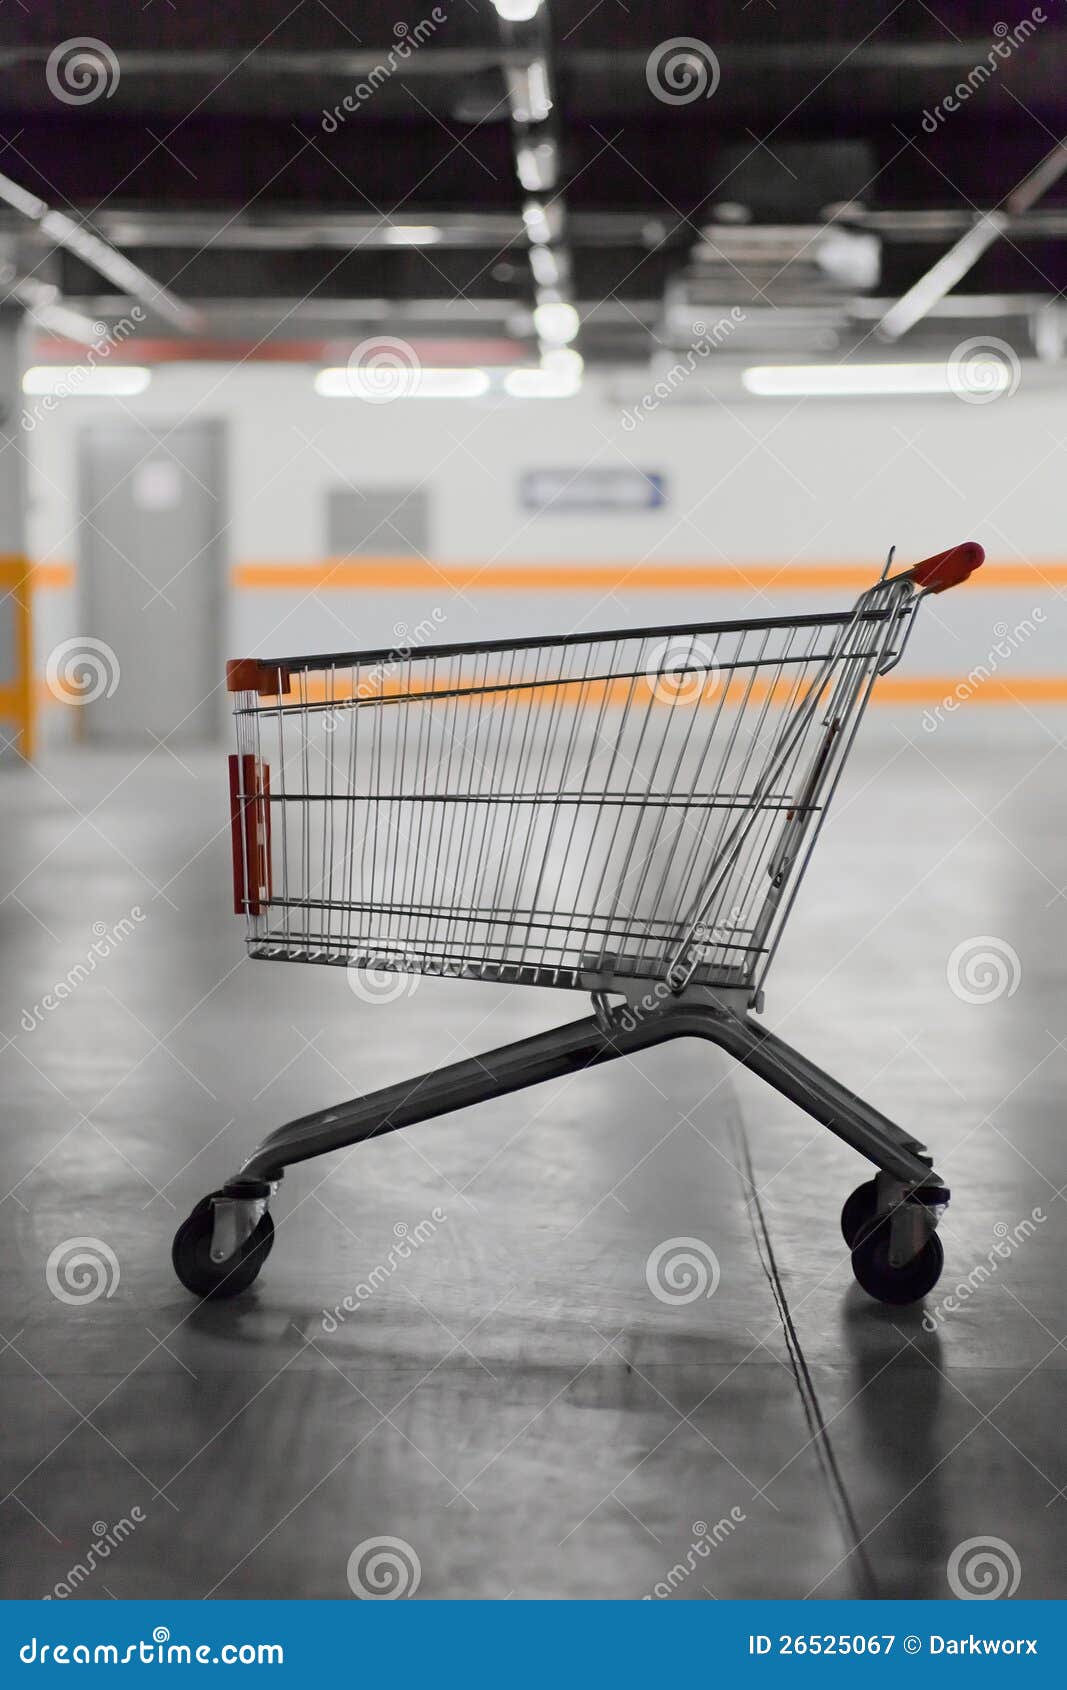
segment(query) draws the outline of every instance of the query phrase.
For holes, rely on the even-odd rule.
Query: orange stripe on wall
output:
[[[879,570],[868,564],[828,564],[766,563],[707,565],[696,563],[612,562],[504,563],[450,562],[437,564],[418,558],[386,555],[322,559],[318,561],[237,564],[230,575],[234,587],[251,590],[440,590],[443,586],[460,591],[581,591],[760,590],[861,591],[876,582]],[[1041,590],[1067,585],[1067,562],[987,563],[968,581],[968,588]]]
[[[688,590],[750,591],[771,589],[828,592],[839,588],[858,593],[873,583],[879,571],[869,564],[834,564],[762,563],[711,565],[683,562],[588,561],[492,563],[455,561],[437,564],[408,556],[379,555],[300,562],[244,562],[231,569],[231,585],[242,590],[414,590],[441,589],[525,592],[546,590],[559,592],[628,590],[638,592]],[[1067,562],[1039,560],[1032,563],[987,563],[967,581],[968,589],[1053,589],[1067,585]],[[74,587],[77,571],[71,562],[47,562],[30,565],[30,582],[34,588],[57,589]],[[0,585],[10,586],[15,560],[0,557]],[[19,559],[20,579],[26,565]]]
[[[877,680],[871,699],[872,705],[949,706],[950,710],[974,703],[995,704],[1067,703],[1067,676],[1028,676],[1009,679],[994,677],[974,684],[959,676],[910,676],[894,673]],[[485,677],[477,685],[489,690],[479,695],[493,702],[494,698],[511,705],[521,698],[523,702],[555,706],[563,699],[579,705],[606,700],[622,706],[633,694],[632,680],[545,682],[529,687]],[[300,694],[296,680],[284,701],[293,706],[303,698],[309,705],[344,704],[352,698],[352,683],[309,673]],[[771,686],[750,679],[726,682],[725,702],[761,702],[769,697],[786,704],[795,692],[795,681],[778,682]],[[402,683],[371,675],[363,683],[368,689],[362,699],[367,704],[402,694],[406,690]],[[445,676],[418,696],[429,700],[436,691],[452,697],[450,678]],[[704,698],[712,705],[724,695],[721,676],[708,682]],[[263,710],[271,711],[271,702],[261,701]],[[496,684],[502,688],[499,694],[491,691]]]
[[[55,589],[72,587],[77,579],[74,563],[54,562],[32,564],[30,572],[30,579],[32,587],[40,589]]]
[[[32,757],[35,747],[35,691],[32,675],[32,648],[33,642],[31,568],[24,555],[16,553],[0,554],[0,589],[11,602],[13,625],[13,673],[0,690],[0,718],[12,723],[17,730],[19,752],[27,761]]]
[[[957,699],[957,689],[964,688],[967,696],[958,700],[959,708],[964,704],[1067,704],[1067,677],[1036,675],[1006,679],[994,677],[972,687],[958,676],[911,676],[892,674],[878,681],[870,701],[874,705],[938,706]],[[66,704],[74,706],[79,702],[73,693],[68,698],[56,693],[42,676],[35,683],[35,702],[38,708]],[[15,714],[19,700],[17,689],[0,686],[0,717]],[[327,682],[312,682],[308,686],[309,703],[327,702]],[[559,689],[549,686],[543,690],[553,700],[557,699]],[[337,702],[343,702],[343,688],[338,687],[332,696]]]

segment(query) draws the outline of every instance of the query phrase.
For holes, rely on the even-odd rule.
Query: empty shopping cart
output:
[[[874,684],[901,659],[920,599],[962,581],[983,561],[982,547],[970,542],[879,580],[846,612],[542,638],[233,662],[228,667],[238,746],[230,761],[234,896],[252,958],[343,967],[380,980],[396,972],[581,990],[592,995],[592,1016],[287,1123],[271,1134],[230,1182],[201,1201],[176,1234],[172,1258],[181,1283],[200,1296],[234,1296],[254,1281],[274,1242],[269,1199],[292,1164],[679,1037],[698,1036],[719,1045],[873,1162],[879,1171],[845,1202],[841,1223],[857,1281],[877,1299],[905,1304],[935,1285],[944,1260],[935,1227],[949,1196],[922,1144],[756,1021],[777,947]]]

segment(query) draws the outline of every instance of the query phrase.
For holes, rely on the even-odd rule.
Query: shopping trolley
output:
[[[246,916],[248,954],[266,960],[331,964],[386,981],[396,972],[588,991],[592,1016],[295,1120],[271,1133],[230,1182],[200,1202],[176,1234],[172,1257],[180,1281],[198,1296],[234,1296],[254,1281],[274,1242],[269,1200],[288,1166],[685,1035],[714,1042],[874,1163],[878,1171],[845,1202],[841,1223],[857,1280],[874,1298],[897,1304],[918,1300],[936,1284],[944,1261],[936,1227],[949,1195],[922,1144],[760,1024],[765,980],[875,681],[901,659],[920,599],[963,581],[983,560],[982,547],[968,542],[893,576],[890,569],[845,612],[496,642],[425,646],[228,664],[237,739],[230,780],[235,911]]]

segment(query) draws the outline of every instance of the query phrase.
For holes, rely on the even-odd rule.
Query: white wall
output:
[[[997,666],[1001,676],[1063,677],[1067,391],[1025,377],[1018,391],[982,405],[956,399],[669,402],[627,432],[621,403],[596,381],[570,401],[400,401],[382,405],[317,397],[306,367],[185,365],[157,368],[149,392],[134,401],[66,400],[27,436],[31,465],[30,548],[38,561],[77,562],[76,437],[102,415],[177,421],[191,414],[224,418],[228,426],[230,563],[299,563],[321,560],[325,552],[325,494],[331,486],[425,485],[432,499],[432,561],[492,565],[485,581],[461,593],[442,582],[421,591],[250,591],[231,594],[226,648],[269,655],[390,643],[396,623],[414,624],[435,607],[443,614],[441,638],[456,639],[810,610],[851,600],[855,587],[811,591],[804,570],[826,562],[878,569],[891,542],[905,564],[968,537],[983,541],[992,563],[1022,569],[1020,584],[998,590],[962,591],[926,606],[907,663],[915,676],[955,677],[986,660],[999,631],[1040,609],[1045,621]],[[522,469],[622,464],[666,474],[670,496],[663,510],[554,516],[520,510],[517,480]],[[633,577],[620,589],[502,591],[500,572],[510,564],[598,561],[633,566]],[[658,565],[685,563],[776,565],[781,577],[763,591],[641,588]],[[79,630],[76,593],[52,591],[38,598],[38,667],[57,639]]]

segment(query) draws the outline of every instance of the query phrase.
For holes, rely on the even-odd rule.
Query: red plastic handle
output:
[[[965,542],[920,562],[909,571],[910,578],[923,590],[933,593],[939,593],[964,581],[982,564],[985,556],[983,547],[978,542]]]
[[[271,811],[269,765],[253,755],[232,755],[228,758],[231,816],[232,858],[235,914],[260,915],[263,902],[269,902],[272,895]]]

